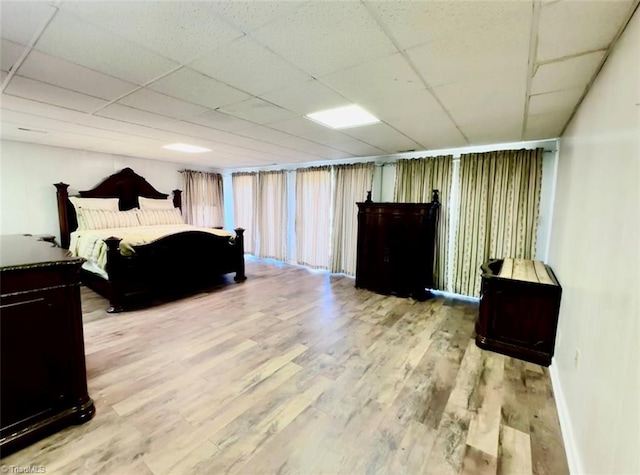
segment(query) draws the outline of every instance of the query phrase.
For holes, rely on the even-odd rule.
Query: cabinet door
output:
[[[358,264],[356,272],[356,286],[383,292],[388,288],[389,273],[388,269],[389,259],[389,250],[386,239],[385,218],[383,214],[374,212],[366,212],[359,215],[358,240]]]
[[[8,303],[4,300],[0,306],[1,329],[0,338],[0,363],[1,387],[0,402],[2,410],[2,430],[9,429],[11,425],[60,406],[64,401],[65,396],[64,389],[67,377],[62,371],[58,347],[67,343],[63,341],[56,341],[55,337],[61,330],[55,326],[64,323],[57,319],[53,308],[44,297],[34,297],[25,301]]]
[[[508,288],[504,290],[496,290],[492,296],[492,312],[489,331],[491,337],[507,343],[549,353],[552,350],[555,332],[555,328],[552,329],[553,314],[549,312],[549,300],[535,291],[521,288],[515,290]]]

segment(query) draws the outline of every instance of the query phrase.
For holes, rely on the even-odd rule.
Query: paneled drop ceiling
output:
[[[438,149],[472,145],[558,137],[606,57],[607,51],[636,8],[638,0],[580,1],[270,1],[168,2],[164,1],[114,2],[1,2],[2,138],[222,168],[285,164],[390,154],[410,150]],[[338,131],[326,128],[304,118],[307,113],[357,103],[381,119],[381,123]],[[205,154],[189,155],[160,148],[175,141],[211,148]]]

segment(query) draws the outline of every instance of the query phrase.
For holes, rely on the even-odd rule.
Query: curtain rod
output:
[[[418,157],[412,158],[398,159],[394,161],[389,161],[385,162],[377,163],[374,165],[383,167],[387,165],[392,165],[396,164],[398,160],[415,160],[424,159],[435,158],[435,156],[433,157]],[[554,153],[558,151],[554,149],[555,150],[543,150],[543,154],[546,153]],[[453,156],[453,160],[458,160],[461,155],[466,155],[461,153],[459,157]],[[491,153],[489,152],[475,152],[478,153]],[[502,150],[497,150],[497,152],[501,151]],[[526,150],[530,150],[532,149],[528,149]]]

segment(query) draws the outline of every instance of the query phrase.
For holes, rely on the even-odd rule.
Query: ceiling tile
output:
[[[529,101],[529,115],[535,115],[549,113],[557,110],[572,109],[576,107],[585,89],[584,87],[578,87],[564,90],[530,96]]]
[[[444,148],[449,148],[468,145],[467,141],[446,113],[442,111],[437,113],[424,114],[418,110],[410,114],[396,117],[389,122],[392,126],[417,142],[425,149]]]
[[[386,154],[383,150],[361,141],[350,137],[345,136],[345,140],[330,144],[332,148],[344,151],[358,157],[377,156]]]
[[[559,137],[564,127],[571,116],[573,109],[565,109],[548,113],[529,115],[527,121],[525,132],[523,140],[531,140],[543,138],[554,138]]]
[[[138,84],[144,84],[149,81],[176,68],[178,64],[127,40],[118,37],[109,32],[88,23],[80,21],[76,18],[61,11],[55,17],[36,44],[34,48],[49,54],[115,77]]]
[[[361,103],[363,107],[383,121],[389,123],[394,120],[405,117],[409,115],[413,116],[416,113],[426,116],[443,112],[443,110],[431,93],[424,88],[409,95],[401,95],[397,96],[382,94],[375,98],[371,98]]]
[[[126,105],[157,114],[179,119],[196,115],[207,111],[206,108],[165,95],[146,88],[142,88],[119,100],[118,103]]]
[[[10,81],[5,90],[6,94],[17,96],[78,111],[91,112],[108,103],[107,101],[64,89],[20,76],[15,75]]]
[[[55,57],[37,51],[33,49],[17,71],[19,75],[27,77],[92,96],[109,100],[113,100],[137,88],[135,84],[126,82]]]
[[[449,37],[407,50],[409,56],[425,80],[433,87],[465,79],[517,70],[524,73],[528,70],[529,36],[531,17],[531,11],[523,11],[518,15],[513,17],[509,23],[499,24],[478,28],[473,28]]]
[[[543,64],[538,66],[532,81],[531,88],[531,92],[535,94],[560,90],[578,86],[586,86],[592,78],[605,55],[604,50],[592,53],[586,54],[555,62]]]
[[[200,125],[191,123],[184,121],[173,121],[158,126],[163,130],[169,131],[187,136],[200,138],[205,140],[218,141],[222,143],[228,143],[229,137],[233,137],[231,134],[224,132]]]
[[[261,98],[297,113],[305,115],[310,113],[350,104],[351,102],[335,91],[314,78],[271,93],[261,95]]]
[[[419,144],[404,135],[388,125],[383,123],[379,123],[360,127],[356,127],[342,130],[345,134],[356,138],[364,142],[374,146],[389,153],[395,153],[408,150],[417,150],[421,148]]]
[[[287,14],[303,5],[304,1],[280,1],[276,0],[262,1],[249,0],[247,1],[229,1],[213,2],[215,10],[218,15],[245,32],[249,32],[274,20]]]
[[[42,132],[36,133],[18,129],[24,125],[18,124],[12,124],[11,122],[3,121],[2,128],[2,139],[22,141],[33,143],[41,143],[49,145],[79,149],[86,149],[97,146],[107,141],[103,139],[77,134],[52,130],[44,128],[38,128]]]
[[[320,78],[320,81],[328,85],[353,101],[360,102],[385,96],[397,97],[402,96],[410,96],[425,88],[423,83],[400,53],[391,55],[361,64]]]
[[[258,98],[252,99],[218,109],[222,112],[259,124],[263,124],[289,118],[295,115],[294,113]]]
[[[185,67],[154,82],[148,86],[149,88],[180,99],[214,109],[223,106],[249,99],[251,96],[235,88],[229,86],[205,75]]]
[[[0,45],[0,58],[1,70],[6,72],[10,71],[12,67],[26,48],[24,46],[2,39]]]
[[[76,2],[63,2],[61,8],[66,12],[78,16],[115,34],[145,47],[184,65],[206,51],[221,46],[241,36],[242,32],[215,16],[216,11],[215,2],[163,1],[135,2],[95,2],[80,1]]]
[[[464,124],[459,126],[467,137],[470,145],[474,145],[520,141],[522,136],[523,120],[522,115],[516,116],[509,116],[505,115],[501,117],[489,119],[485,118]]]
[[[144,137],[158,139],[167,138],[167,132],[149,127],[128,122],[94,115],[85,114],[85,116],[77,122],[88,126],[124,133],[132,137]],[[116,109],[123,107],[116,104]]]
[[[218,80],[255,95],[259,95],[283,88],[288,85],[311,79],[309,75],[302,72],[280,57],[248,37],[243,37],[222,49],[206,54],[188,66]]]
[[[254,31],[252,35],[272,50],[316,77],[336,71],[379,57],[385,56],[396,52],[396,48],[362,4],[358,2],[309,2],[302,7]]]
[[[301,117],[297,117],[291,119],[270,123],[269,127],[316,142],[324,144],[330,144],[343,141],[349,137],[338,131],[320,125],[308,119]]]
[[[611,43],[623,22],[628,16],[633,2],[627,1],[564,1],[546,4],[541,9],[538,34],[537,61],[544,61],[596,50],[604,49]]]
[[[5,80],[8,77],[9,73],[3,70],[1,72],[1,78],[3,84]]]
[[[151,127],[155,127],[167,123],[173,119],[167,117],[119,104],[111,104],[95,113],[96,116],[111,118],[119,121],[142,125]]]
[[[8,95],[3,93],[0,103],[3,110],[10,110],[22,112],[42,117],[57,119],[62,121],[71,122],[79,121],[88,116],[86,113],[68,109],[49,104],[47,104],[20,97]]]
[[[38,129],[43,128],[49,130],[73,133],[105,139],[120,140],[126,140],[129,136],[126,134],[107,130],[49,118],[46,118],[30,114],[3,109],[2,114],[2,120],[8,122]]]
[[[515,18],[532,10],[531,1],[503,2],[495,2],[481,1],[477,2],[411,1],[367,1],[366,5],[372,9],[401,47],[405,49],[436,40],[452,37],[470,29],[485,25],[492,25],[511,22]]]
[[[326,158],[333,158],[337,155],[348,155],[342,150],[338,150],[304,139],[276,130],[263,126],[259,126],[248,129],[244,129],[237,132],[237,134],[274,144],[294,149],[300,151]]]
[[[2,1],[1,6],[2,13],[0,20],[0,30],[2,38],[24,45],[28,44],[46,23],[56,10],[50,2],[32,1]]]
[[[486,76],[479,76],[458,81],[439,86],[434,88],[434,93],[440,100],[447,110],[457,110],[463,108],[477,108],[481,110],[491,105],[495,98],[500,97],[502,101],[508,98],[520,105],[524,104],[526,92],[527,76],[526,71],[519,70],[508,70],[497,74]]]
[[[189,122],[224,131],[234,131],[249,128],[257,125],[253,122],[246,121],[233,116],[216,111],[208,111],[208,112],[189,118],[188,121]]]

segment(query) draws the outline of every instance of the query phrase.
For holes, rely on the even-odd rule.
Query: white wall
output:
[[[64,148],[10,141],[1,141],[0,146],[0,211],[0,233],[5,234],[25,233],[38,234],[55,234],[59,239],[59,231],[55,183],[62,182],[70,184],[70,193],[91,189],[108,176],[126,167],[130,167],[137,173],[144,177],[160,192],[168,193],[177,188],[181,188],[181,177],[178,171],[185,168],[184,164],[165,162]]]
[[[563,287],[557,348],[552,368],[552,376],[572,473],[635,474],[640,473],[640,399],[638,391],[640,356],[638,295],[640,291],[639,233],[640,199],[639,163],[640,159],[640,91],[639,70],[640,48],[640,14],[636,12],[560,141],[560,151],[549,261]]]

